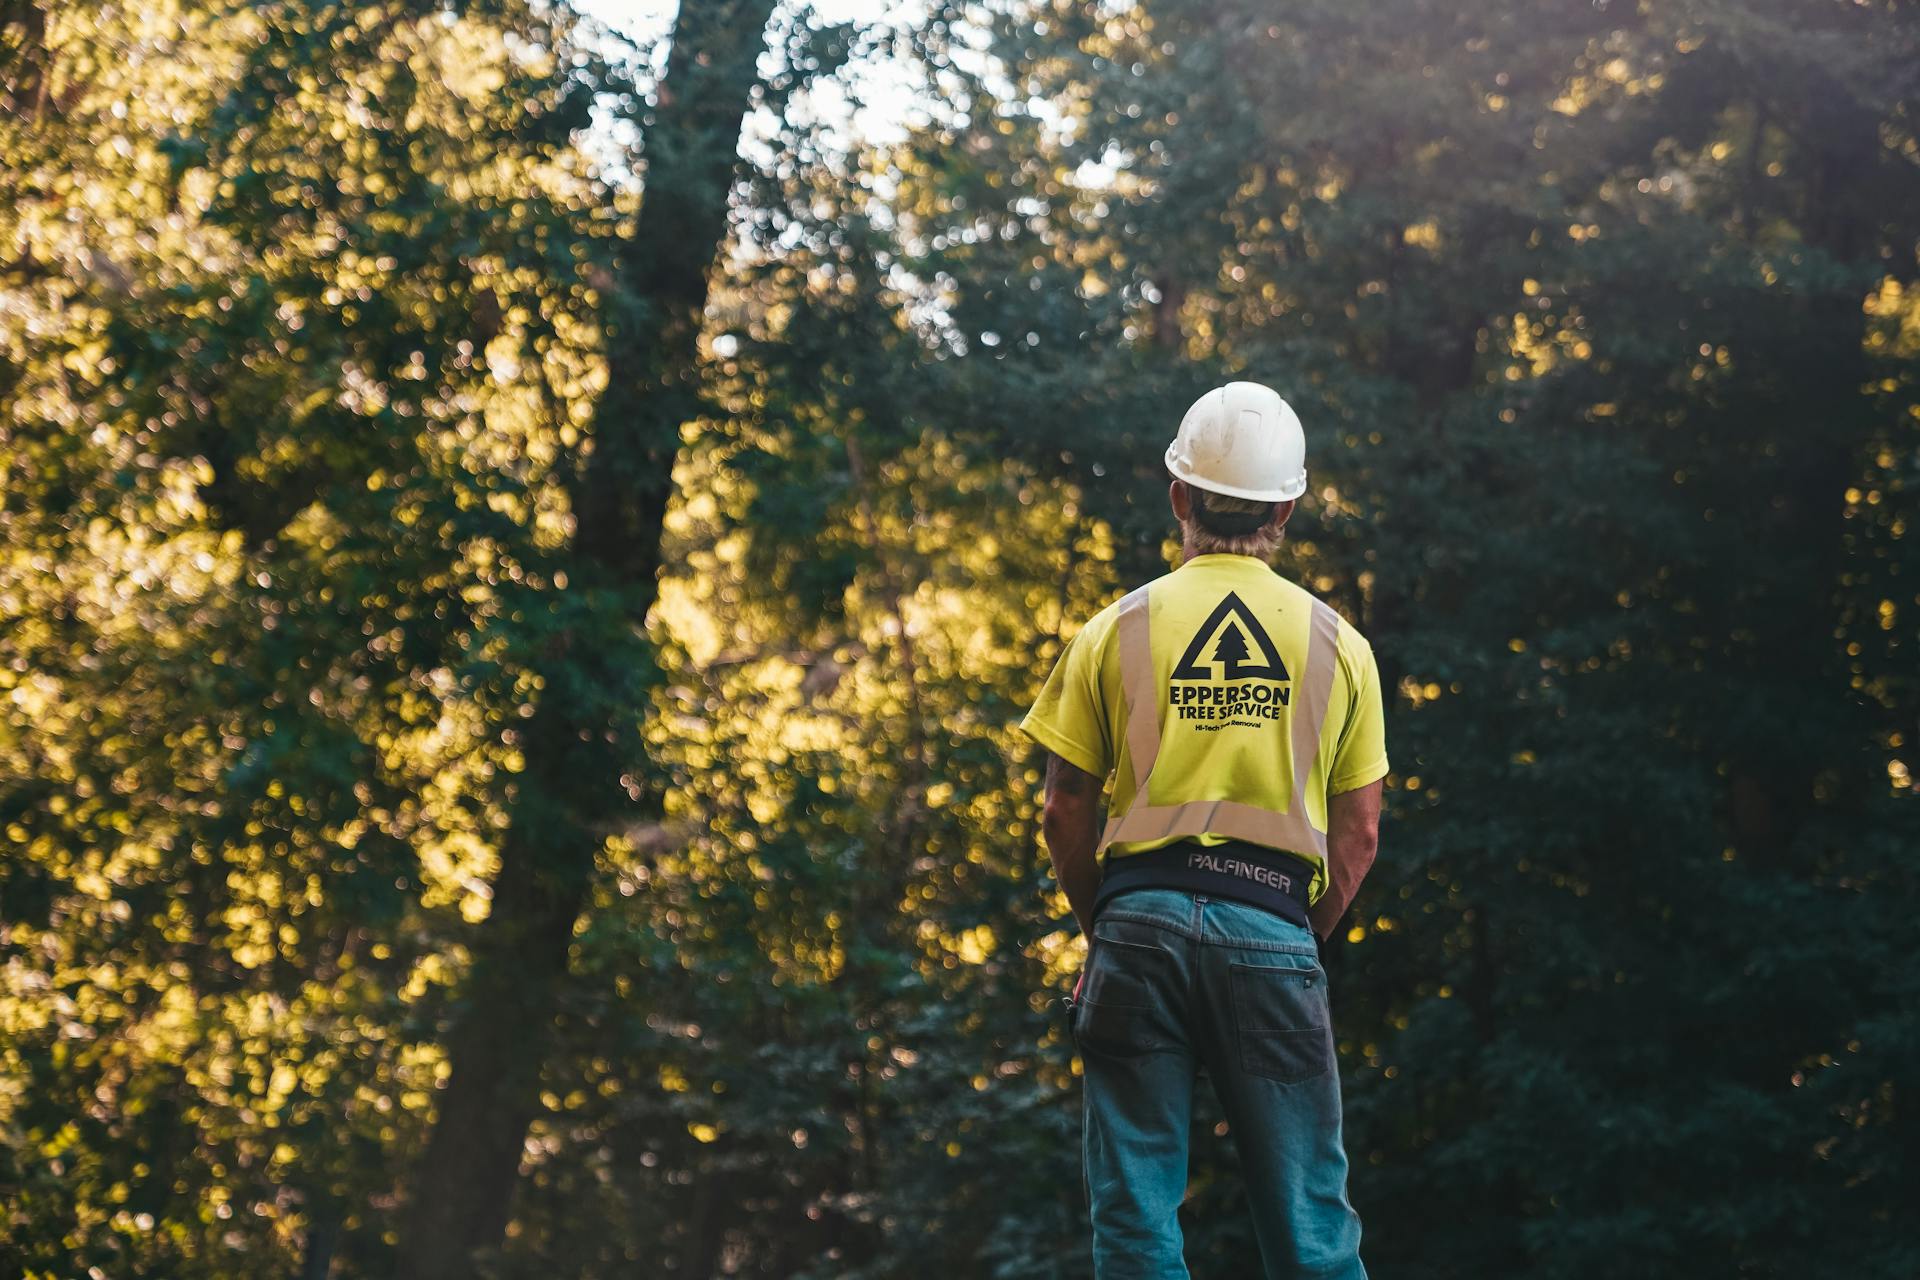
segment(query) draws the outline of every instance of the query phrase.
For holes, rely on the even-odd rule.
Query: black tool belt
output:
[[[1182,840],[1155,850],[1109,858],[1096,900],[1095,915],[1115,896],[1138,889],[1169,888],[1233,900],[1265,909],[1308,928],[1309,889],[1315,872],[1312,864],[1293,855],[1235,839],[1205,847],[1192,840]]]

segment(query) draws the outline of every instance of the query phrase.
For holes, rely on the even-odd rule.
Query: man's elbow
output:
[[[1087,797],[1068,791],[1049,791],[1045,798],[1043,806],[1043,818],[1049,823],[1070,822],[1082,819],[1090,809],[1091,803]]]
[[[1332,797],[1330,808],[1329,853],[1335,872],[1343,883],[1356,886],[1372,866],[1378,849],[1380,816],[1380,783],[1369,787]]]
[[[1088,822],[1098,801],[1100,790],[1099,780],[1092,775],[1078,769],[1056,755],[1048,754],[1046,775],[1047,779],[1043,804],[1043,820],[1049,828]]]
[[[1094,819],[1092,803],[1087,798],[1066,794],[1050,794],[1043,805],[1042,824],[1050,849],[1075,844],[1079,835],[1090,829]]]

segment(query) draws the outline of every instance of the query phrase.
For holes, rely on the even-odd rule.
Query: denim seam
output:
[[[1286,954],[1313,957],[1318,956],[1315,949],[1292,944],[1278,943],[1260,940],[1243,939],[1210,934],[1203,941],[1207,945],[1258,951],[1276,954]]]
[[[1112,907],[1102,909],[1097,923],[1104,923],[1110,921],[1127,921],[1149,925],[1163,929],[1189,939],[1197,941],[1196,936],[1178,923],[1161,916],[1130,912]]]
[[[1109,907],[1100,912],[1100,922],[1125,921],[1152,926],[1205,945],[1238,948],[1269,953],[1317,957],[1318,952],[1316,948],[1291,943],[1282,943],[1265,940],[1234,937],[1207,930],[1197,933],[1164,916],[1128,911],[1121,908]]]

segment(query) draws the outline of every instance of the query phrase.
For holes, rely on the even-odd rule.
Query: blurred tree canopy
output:
[[[660,48],[637,48],[569,6],[530,0],[242,5],[13,1],[0,24],[0,1272],[37,1277],[684,1276],[1086,1275],[1075,1064],[1056,1005],[1083,952],[1037,845],[1038,763],[1012,727],[1075,626],[1172,556],[1159,451],[1190,398],[1229,375],[1278,386],[1307,423],[1314,488],[1279,563],[1371,635],[1391,688],[1389,814],[1380,861],[1330,955],[1364,1256],[1379,1276],[1913,1276],[1920,1026],[1913,758],[1920,727],[1920,148],[1920,18],[1896,0],[1380,1],[992,0],[851,22],[770,0],[686,0]],[[1244,1276],[1254,1255],[1224,1123],[1205,1116],[1186,1213],[1195,1275]],[[890,117],[869,138],[834,103]]]

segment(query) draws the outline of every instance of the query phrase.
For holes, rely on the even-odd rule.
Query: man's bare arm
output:
[[[1383,780],[1329,797],[1328,878],[1327,889],[1309,913],[1314,934],[1327,940],[1346,912],[1376,856],[1383,787]]]
[[[1054,874],[1065,892],[1082,932],[1091,938],[1093,910],[1101,874],[1095,856],[1101,781],[1049,751],[1047,759],[1043,829]]]

